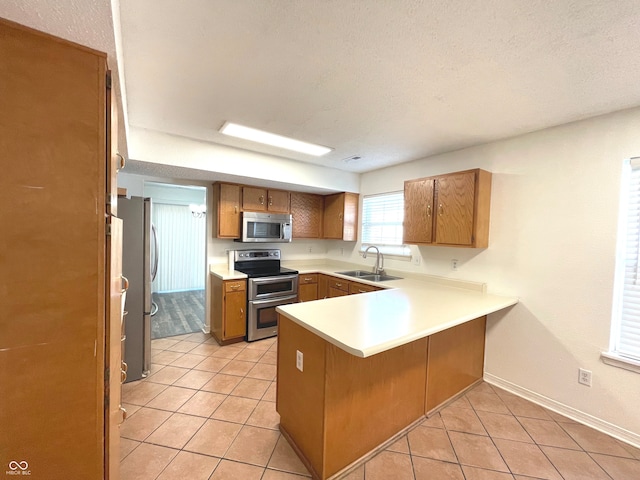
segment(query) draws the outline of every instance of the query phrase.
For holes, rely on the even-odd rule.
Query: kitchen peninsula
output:
[[[514,305],[518,299],[487,294],[483,283],[459,282],[426,276],[420,279],[408,278],[378,284],[388,288],[377,291],[279,307],[277,406],[282,431],[315,478],[324,480],[342,474],[419,422],[427,415],[481,379],[483,373],[486,315]],[[335,274],[325,268],[318,269],[309,268],[300,272]]]

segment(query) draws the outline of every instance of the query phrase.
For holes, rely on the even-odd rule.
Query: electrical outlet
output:
[[[296,366],[298,370],[303,371],[303,353],[297,350],[296,353]]]
[[[308,252],[311,253],[312,253],[312,246],[309,246],[308,248]]]
[[[417,256],[412,256],[412,257],[411,261],[413,265],[418,266],[421,264],[421,257],[416,255]]]
[[[579,383],[590,387],[592,386],[592,372],[589,370],[584,369],[580,368],[579,371],[579,380],[578,378]]]
[[[451,262],[451,269],[455,271],[459,270],[458,269],[458,260],[456,259],[452,259]]]

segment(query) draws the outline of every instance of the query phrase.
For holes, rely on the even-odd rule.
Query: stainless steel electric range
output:
[[[248,277],[247,312],[247,341],[253,341],[277,335],[277,314],[274,308],[278,306],[297,302],[298,271],[281,267],[280,262],[281,253],[279,249],[254,249],[250,250],[236,250],[234,255],[235,261],[235,270],[245,273]]]

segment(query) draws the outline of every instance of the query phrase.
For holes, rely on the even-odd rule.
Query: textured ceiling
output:
[[[117,27],[115,37],[111,3],[120,14],[123,65],[129,125],[356,172],[362,172],[634,106],[640,105],[640,54],[640,0],[549,1],[545,0],[322,0],[188,0],[4,0],[0,2],[0,16],[109,53],[111,68],[117,68],[115,42],[120,40]],[[223,136],[216,131],[226,120],[335,148],[333,152],[318,159]],[[363,159],[347,163],[343,160],[356,155]]]
[[[640,2],[636,0],[557,1],[539,0],[385,0],[303,0],[194,0],[178,3],[173,0],[132,0],[120,2],[130,125],[147,128],[353,171],[365,171],[515,135],[608,112],[640,105],[640,54]],[[226,120],[335,148],[333,152],[319,159],[272,148],[263,148],[216,133]],[[346,163],[342,159],[357,155],[363,160]]]

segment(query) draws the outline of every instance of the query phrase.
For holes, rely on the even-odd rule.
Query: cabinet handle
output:
[[[129,288],[129,280],[123,275],[121,275],[121,278],[124,285],[122,289],[121,288],[121,293],[125,293]]]
[[[234,213],[237,214],[238,212],[238,207],[236,204],[234,207]]]
[[[119,171],[125,168],[126,162],[125,158],[120,154],[118,153],[116,153],[116,155],[119,159],[119,164],[116,170],[117,171]]]
[[[338,216],[339,220],[342,221],[343,219],[343,214],[341,211]]]
[[[262,194],[259,198],[259,203],[262,205],[264,205],[264,197]]]
[[[439,204],[439,215],[442,216],[443,214],[443,205],[441,204]]]
[[[125,382],[127,378],[127,372],[123,370],[121,370],[121,383],[125,383]]]
[[[426,211],[427,213],[426,212],[427,217],[430,217],[431,215],[431,205],[427,205],[427,209]]]
[[[358,289],[359,293],[365,293],[368,291],[360,289],[359,290]]]
[[[240,317],[242,318],[244,316],[244,312],[243,308],[240,308]]]
[[[343,285],[340,283],[336,283],[335,285],[336,287],[340,287]]]
[[[127,410],[123,407],[121,405],[119,409],[121,411],[122,415],[122,421],[126,420],[127,416],[128,418],[128,414]]]
[[[312,278],[310,277],[306,277],[305,276],[304,281],[312,281]]]
[[[273,205],[273,201],[272,196],[269,196],[269,206],[272,206]]]
[[[231,285],[231,289],[234,290],[238,290],[240,287],[240,285]]]

